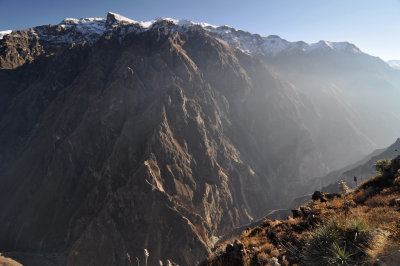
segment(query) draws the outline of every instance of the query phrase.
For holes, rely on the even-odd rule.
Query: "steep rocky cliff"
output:
[[[58,25],[42,26],[10,33],[0,40],[0,202],[0,250],[4,252],[29,253],[55,259],[54,263],[74,265],[130,265],[136,256],[142,259],[144,247],[150,251],[149,265],[169,258],[182,265],[192,265],[202,260],[210,251],[217,237],[236,226],[242,225],[289,201],[293,194],[300,194],[305,178],[325,174],[331,165],[320,143],[319,127],[311,128],[309,121],[317,121],[321,113],[308,96],[268,65],[268,60],[231,42],[221,33],[224,28],[160,18],[150,23],[138,23],[111,13],[104,19],[67,19]],[[360,140],[362,149],[368,149],[371,142],[366,138]],[[338,133],[357,132],[351,125]],[[359,143],[355,134],[349,144]],[[249,34],[230,29],[235,34]]]
[[[171,258],[181,264],[191,264],[206,256],[213,244],[212,239],[229,229],[261,215],[277,203],[270,187],[275,182],[266,151],[280,134],[288,134],[287,143],[299,149],[304,145],[296,138],[307,138],[296,121],[296,99],[292,99],[285,94],[292,95],[290,86],[278,80],[264,64],[202,31],[194,29],[181,34],[169,32],[170,21],[162,21],[151,31],[128,34],[121,40],[116,33],[101,38],[94,44],[56,44],[38,39],[33,28],[4,37],[3,41],[1,89],[5,105],[1,114],[1,170],[2,174],[0,248],[4,251],[35,251],[47,253],[61,253],[70,265],[104,264],[128,264],[128,258],[138,256],[145,247],[151,252],[150,261]],[[270,133],[271,139],[262,140],[248,132]],[[255,117],[254,125],[248,125],[249,117]],[[273,121],[282,121],[274,126]]]

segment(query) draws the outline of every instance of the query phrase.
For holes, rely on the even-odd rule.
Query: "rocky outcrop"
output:
[[[3,266],[21,266],[22,264],[10,258],[4,256],[3,257],[1,253],[0,256],[0,265]]]

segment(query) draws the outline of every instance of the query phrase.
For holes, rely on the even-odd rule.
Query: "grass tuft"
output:
[[[332,220],[326,225],[322,226],[314,231],[306,241],[305,247],[302,253],[302,259],[304,264],[309,265],[337,264],[344,265],[353,265],[359,262],[366,260],[368,256],[365,249],[370,246],[373,235],[370,229],[363,221],[353,220],[347,222],[336,220]]]

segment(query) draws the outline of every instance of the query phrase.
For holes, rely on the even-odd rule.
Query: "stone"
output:
[[[272,257],[270,261],[270,265],[273,266],[280,266],[281,265],[276,257]]]
[[[312,196],[312,200],[320,200],[324,198],[324,197],[323,193],[319,191],[315,191]]]
[[[400,265],[400,250],[398,250],[388,255],[384,256],[381,257],[376,260],[373,265],[376,266],[396,266]]]
[[[229,253],[234,251],[235,250],[233,245],[231,244],[227,244],[225,250],[226,253]]]
[[[393,206],[400,206],[400,198],[394,198],[396,199],[392,199],[390,202],[390,205]]]

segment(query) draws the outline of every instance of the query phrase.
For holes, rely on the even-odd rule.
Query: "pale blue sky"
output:
[[[315,42],[320,40],[352,42],[365,52],[380,57],[385,60],[394,59],[400,59],[400,0],[274,0],[249,0],[245,1],[229,0],[196,0],[96,0],[72,0],[68,1],[52,0],[0,0],[0,30],[15,29],[21,29],[36,25],[51,24],[58,24],[63,18],[70,17],[76,18],[100,16],[104,18],[108,10],[115,12],[135,20],[149,20],[159,17],[170,17],[178,19],[186,18],[198,22],[205,22],[216,25],[228,25],[265,36],[275,34],[290,41],[303,40],[307,42]]]

